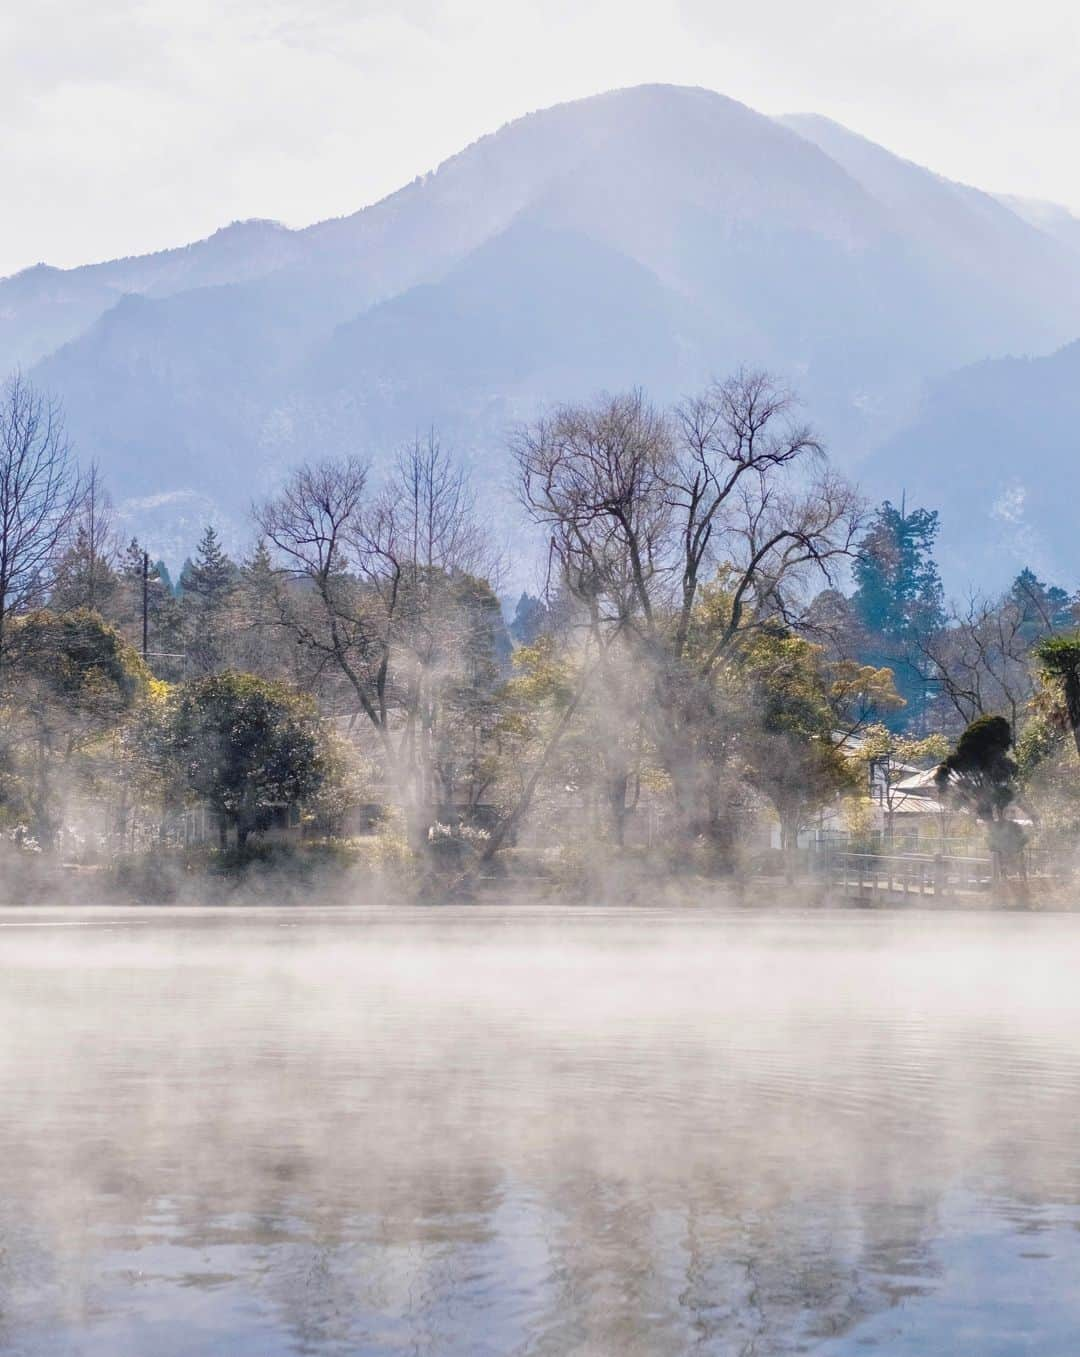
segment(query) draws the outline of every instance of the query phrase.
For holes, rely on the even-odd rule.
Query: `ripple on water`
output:
[[[1063,1335],[1080,1331],[1080,1185],[1073,1140],[1080,1100],[1079,925],[1071,919],[826,914],[759,915],[532,909],[443,911],[157,911],[127,916],[0,915],[0,924],[97,925],[6,928],[0,1018],[0,1351],[26,1354],[247,1353],[615,1354],[920,1352],[1073,1352]],[[1015,1346],[1026,1326],[1040,1344]]]

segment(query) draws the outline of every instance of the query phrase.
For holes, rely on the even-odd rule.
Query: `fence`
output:
[[[840,893],[861,898],[908,896],[935,898],[971,895],[989,891],[997,878],[994,859],[989,856],[894,854],[854,852],[825,848],[811,858],[811,868]],[[1051,882],[1070,876],[1076,865],[1072,854],[1055,853],[1046,849],[1026,849],[1012,873],[1033,881]]]
[[[931,856],[912,854],[888,855],[839,851],[827,851],[820,855],[819,869],[829,882],[844,893],[860,896],[889,895],[917,896],[941,898],[951,894],[969,894],[988,890],[994,879],[993,863],[991,858]]]

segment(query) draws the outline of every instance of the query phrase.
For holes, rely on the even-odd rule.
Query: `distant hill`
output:
[[[936,507],[941,513],[942,564],[950,581],[992,591],[1027,564],[1045,579],[1074,590],[1080,582],[1080,544],[1077,506],[1080,502],[1080,342],[1074,342],[1048,357],[999,359],[975,364],[935,383],[911,425],[883,443],[861,470],[868,489],[896,499],[904,488],[910,502]]]
[[[237,223],[187,248],[65,271],[37,267],[0,282],[0,365],[21,364],[64,399],[79,452],[99,459],[120,499],[155,501],[154,534],[168,537],[166,504],[217,503],[222,519],[240,522],[253,488],[263,489],[298,459],[350,448],[382,455],[432,422],[493,481],[501,478],[507,426],[545,401],[640,383],[662,398],[676,396],[740,362],[768,365],[792,380],[840,461],[851,466],[900,431],[918,408],[926,381],[987,356],[1050,352],[1080,334],[1080,248],[1064,219],[952,184],[819,117],[771,119],[709,90],[647,85],[558,106],[513,122],[381,202],[354,214],[294,232],[269,222]]]

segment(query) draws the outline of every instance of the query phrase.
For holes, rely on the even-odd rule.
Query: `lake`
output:
[[[193,1357],[366,1354],[634,1357],[892,1354],[1075,1355],[1080,1345],[1080,916],[894,912],[563,909],[521,905],[420,909],[0,910],[0,1352],[28,1357]]]

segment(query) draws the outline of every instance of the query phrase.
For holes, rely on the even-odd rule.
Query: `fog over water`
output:
[[[1074,917],[801,911],[778,914],[486,906],[437,909],[0,911],[0,1353],[38,1355],[353,1354],[665,1354],[1074,1353],[1080,1325],[1080,1175],[1075,1138],[1080,1097],[1080,924]]]

